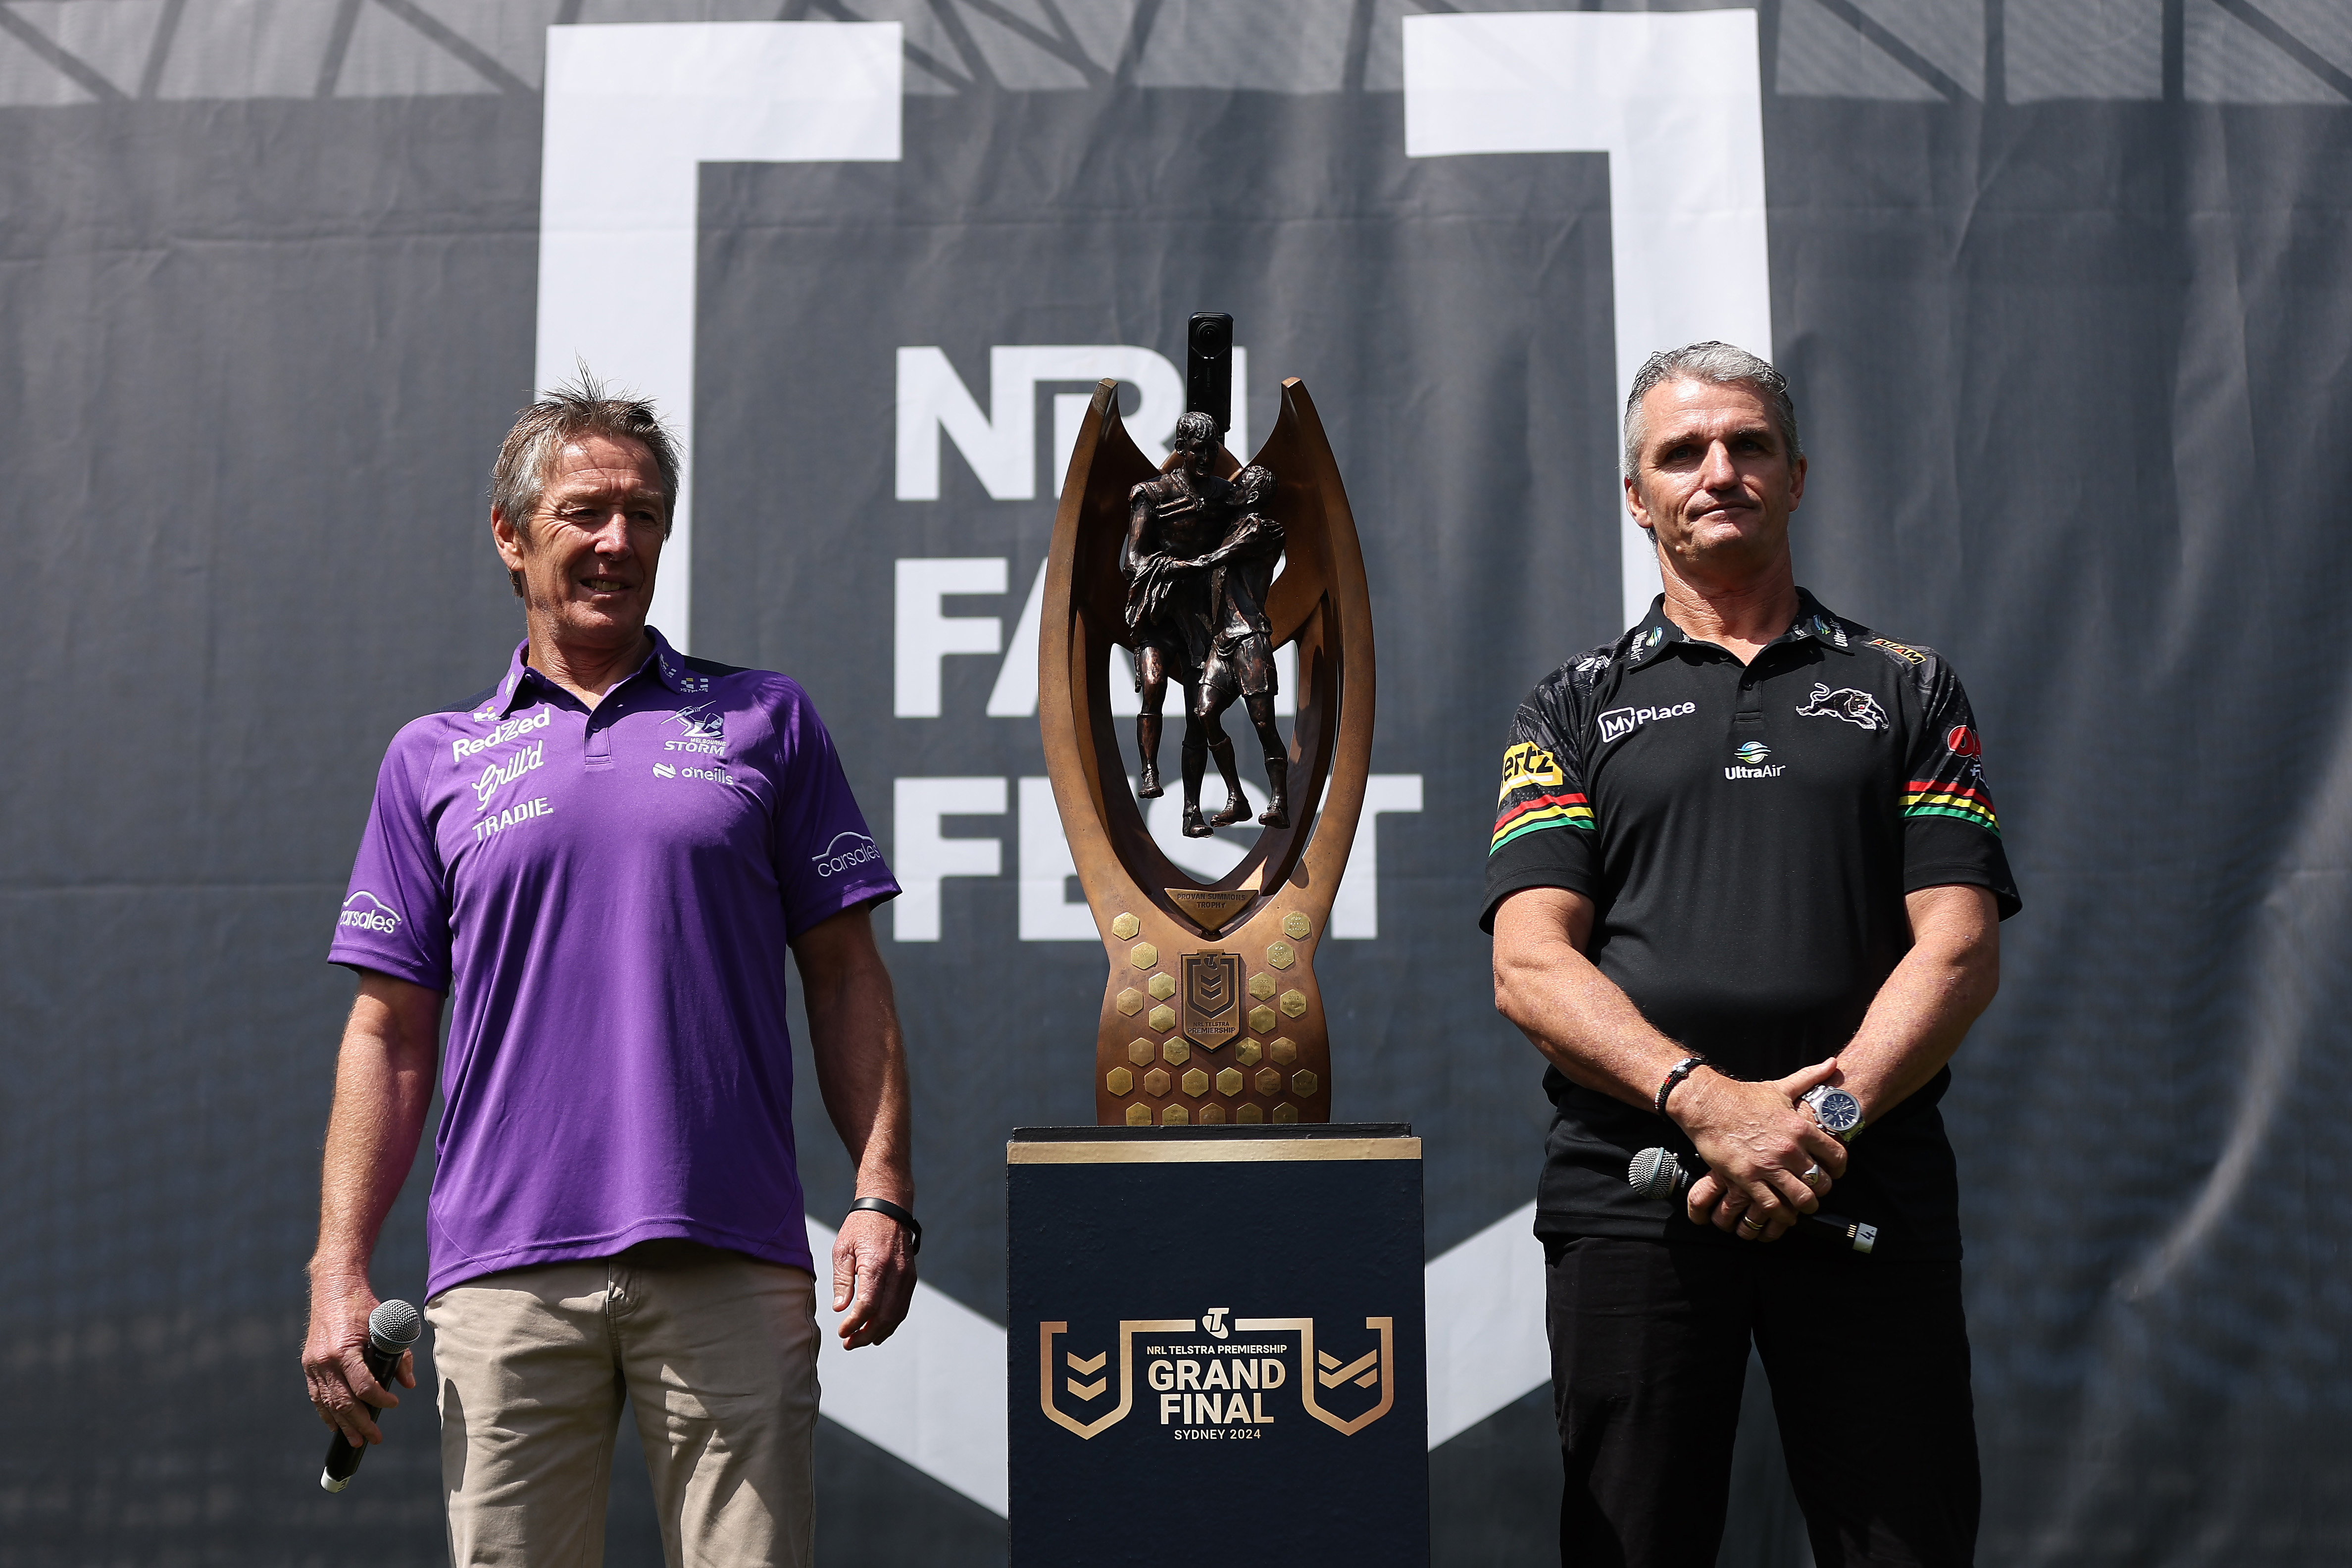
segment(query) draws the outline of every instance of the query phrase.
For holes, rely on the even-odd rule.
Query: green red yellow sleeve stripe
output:
[[[1587,796],[1583,793],[1541,794],[1516,803],[1498,816],[1490,845],[1490,855],[1516,838],[1544,828],[1572,826],[1593,832],[1596,826]]]
[[[1903,816],[1947,816],[1974,823],[1999,837],[2000,831],[1997,816],[1989,796],[1976,788],[1928,780],[1916,780],[1909,782],[1903,798]]]

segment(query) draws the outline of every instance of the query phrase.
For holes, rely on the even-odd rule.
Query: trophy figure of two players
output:
[[[1040,637],[1040,720],[1047,766],[1075,866],[1104,941],[1108,968],[1092,1065],[1097,1127],[1017,1129],[1008,1149],[1011,1527],[1015,1568],[1066,1563],[1425,1563],[1428,1559],[1420,1143],[1402,1124],[1333,1124],[1330,1016],[1314,970],[1370,773],[1375,683],[1372,632],[1362,554],[1334,458],[1304,384],[1286,380],[1274,434],[1245,463],[1223,447],[1232,389],[1231,318],[1198,314],[1189,325],[1188,405],[1161,463],[1146,457],[1120,422],[1115,382],[1097,387],[1069,460],[1049,558]],[[1255,843],[1214,882],[1196,881],[1155,843],[1139,804],[1180,789],[1185,836],[1255,826]],[[1129,732],[1112,714],[1113,647],[1127,649],[1141,711]],[[1267,789],[1260,810],[1241,781],[1229,718],[1264,754]],[[1296,645],[1295,719],[1286,740],[1276,719],[1279,649]]]

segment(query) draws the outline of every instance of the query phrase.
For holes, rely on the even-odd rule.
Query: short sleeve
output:
[[[1496,815],[1490,838],[1481,927],[1491,933],[1496,910],[1509,895],[1534,887],[1558,887],[1591,897],[1596,884],[1596,824],[1587,793],[1580,753],[1567,725],[1553,716],[1554,689],[1541,686],[1518,708],[1504,741]]]
[[[451,954],[447,881],[430,824],[425,818],[416,771],[418,752],[405,731],[387,751],[329,955],[331,963],[383,973],[444,993],[449,986]]]
[[[776,715],[776,742],[781,751],[776,783],[774,868],[784,906],[789,938],[856,905],[896,896],[900,891],[856,802],[830,736],[814,708],[797,686],[787,681]]]
[[[1936,885],[1979,885],[1994,892],[2004,921],[2022,907],[2006,857],[1998,815],[1984,774],[1980,744],[1968,700],[1957,677],[1940,658],[1932,658],[1922,674],[1925,685],[1921,723],[1910,741],[1902,800],[1904,826],[1904,885],[1906,893]]]

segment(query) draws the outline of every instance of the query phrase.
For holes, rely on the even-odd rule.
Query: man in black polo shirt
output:
[[[1563,1563],[1708,1568],[1723,1531],[1732,1441],[1751,1337],[1769,1376],[1792,1480],[1820,1564],[1965,1564],[1972,1560],[1979,1489],[1961,1303],[1956,1170],[1937,1106],[1950,1079],[1946,1064],[1998,986],[1998,921],[2018,909],[1966,697],[1945,660],[1830,612],[1795,584],[1787,531],[1806,473],[1784,379],[1767,363],[1727,344],[1704,343],[1653,356],[1635,381],[1625,414],[1625,488],[1632,514],[1653,535],[1665,591],[1641,624],[1543,679],[1519,707],[1507,740],[1485,897],[1499,1007],[1545,1055],[1555,1113],[1539,1193],[1558,1418],[1566,1470],[1561,1521]],[[1661,1144],[1699,1177],[1680,1206],[1637,1195],[1626,1180],[1632,1156]],[[1834,1211],[1878,1227],[1874,1252],[1861,1257],[1817,1226],[1787,1234],[1835,1187]]]

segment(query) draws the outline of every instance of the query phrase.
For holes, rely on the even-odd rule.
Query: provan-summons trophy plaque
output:
[[[1373,647],[1362,560],[1347,500],[1313,404],[1298,380],[1284,382],[1275,432],[1245,465],[1223,446],[1231,394],[1230,317],[1192,318],[1187,404],[1163,463],[1150,460],[1122,427],[1113,382],[1097,387],[1067,468],[1047,572],[1041,629],[1041,729],[1062,822],[1110,963],[1093,1062],[1097,1126],[1015,1128],[1007,1146],[1008,1497],[1012,1568],[1284,1567],[1301,1563],[1427,1568],[1429,1542],[1422,1148],[1408,1124],[1335,1124],[1327,1012],[1313,968],[1363,801],[1373,722]],[[1184,873],[1152,838],[1139,801],[1172,795],[1187,837],[1253,823],[1256,841],[1227,875],[1206,884]],[[1115,647],[1129,650],[1138,700],[1132,779],[1111,700]],[[1274,720],[1283,647],[1297,646],[1296,719],[1286,743]],[[1246,798],[1234,748],[1254,742],[1265,757],[1266,799]]]
[[[1246,466],[1223,447],[1230,385],[1201,372],[1228,363],[1229,318],[1194,318],[1192,392],[1166,463],[1153,464],[1124,429],[1112,380],[1098,384],[1073,449],[1053,535],[1041,625],[1040,720],[1047,767],[1077,874],[1105,942],[1110,967],[1096,1046],[1095,1089],[1098,1124],[1142,1127],[1328,1122],[1332,1090],[1327,1014],[1313,966],[1360,816],[1370,766],[1375,690],[1373,642],[1363,562],[1349,504],[1316,408],[1300,380],[1285,380],[1276,429]],[[1180,869],[1151,838],[1139,803],[1173,786],[1184,790],[1183,832],[1196,837],[1255,817],[1258,839],[1231,872],[1206,885]],[[1141,768],[1130,786],[1109,697],[1114,645],[1132,655],[1143,712],[1134,722]],[[1242,794],[1227,718],[1265,751],[1271,801],[1255,813]],[[1273,724],[1276,648],[1297,646],[1294,735],[1286,746]],[[1175,742],[1175,774],[1161,778],[1163,729]]]

